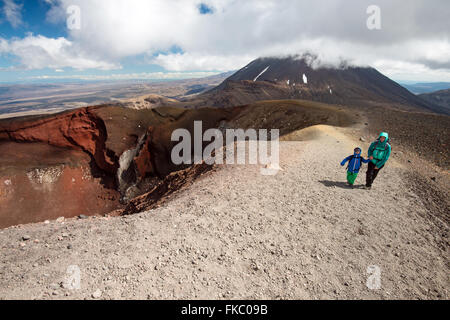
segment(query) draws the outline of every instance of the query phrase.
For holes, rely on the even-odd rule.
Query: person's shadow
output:
[[[351,189],[351,187],[346,183],[348,182],[338,181],[322,180],[318,182],[322,183],[324,186],[329,187],[338,187],[346,189]],[[355,190],[356,189],[359,189],[363,187],[362,185],[356,186],[358,185],[354,185]]]

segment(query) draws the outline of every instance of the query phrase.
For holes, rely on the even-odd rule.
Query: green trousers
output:
[[[349,171],[347,173],[347,180],[349,184],[353,185],[358,175],[358,173],[353,173]]]

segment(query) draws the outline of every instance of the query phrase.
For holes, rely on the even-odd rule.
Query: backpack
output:
[[[392,149],[392,147],[390,143],[390,139],[389,138],[386,142],[384,150],[385,151],[389,148],[387,147],[391,147],[391,151]],[[374,146],[374,153],[377,148],[379,141],[380,143],[379,139],[377,139]],[[374,159],[381,160],[379,159],[378,159],[374,157]]]
[[[391,150],[392,148],[392,147],[390,143],[390,139],[389,138],[386,142],[385,146],[385,150],[389,149],[388,148],[388,145],[391,146]],[[375,143],[374,149],[376,149],[379,142],[379,139],[377,139]]]

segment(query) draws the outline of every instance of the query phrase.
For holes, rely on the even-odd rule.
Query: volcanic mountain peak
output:
[[[242,80],[267,81],[283,81],[292,85],[296,83],[307,84],[307,75],[321,69],[326,69],[345,70],[352,67],[345,61],[342,61],[337,65],[328,64],[321,61],[316,55],[310,54],[305,54],[303,55],[297,55],[282,57],[266,57],[258,58],[239,70],[226,80],[235,80],[233,81]]]
[[[239,70],[218,86],[202,95],[201,99],[196,100],[197,105],[212,105],[220,107],[248,104],[258,100],[281,99],[304,99],[334,104],[351,105],[360,107],[375,105],[387,105],[409,110],[431,111],[441,113],[447,113],[443,109],[430,102],[425,101],[371,67],[351,66],[345,60],[336,66],[322,63],[316,56],[308,54],[301,56],[275,57],[258,58]]]

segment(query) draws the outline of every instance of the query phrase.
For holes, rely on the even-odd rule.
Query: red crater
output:
[[[105,214],[112,211],[121,212],[126,205],[135,198],[153,191],[154,193],[144,199],[152,199],[152,203],[173,189],[164,187],[167,175],[184,168],[171,163],[170,151],[173,144],[170,140],[172,131],[180,126],[191,130],[193,121],[203,119],[206,128],[217,126],[219,121],[232,117],[236,114],[225,109],[220,111],[207,108],[199,111],[173,108],[164,108],[141,110],[134,110],[117,106],[99,106],[82,108],[53,115],[35,116],[0,120],[0,227],[57,218],[61,216],[72,217],[82,214],[86,215]],[[144,203],[138,206],[144,208]],[[134,211],[130,208],[126,212]]]

